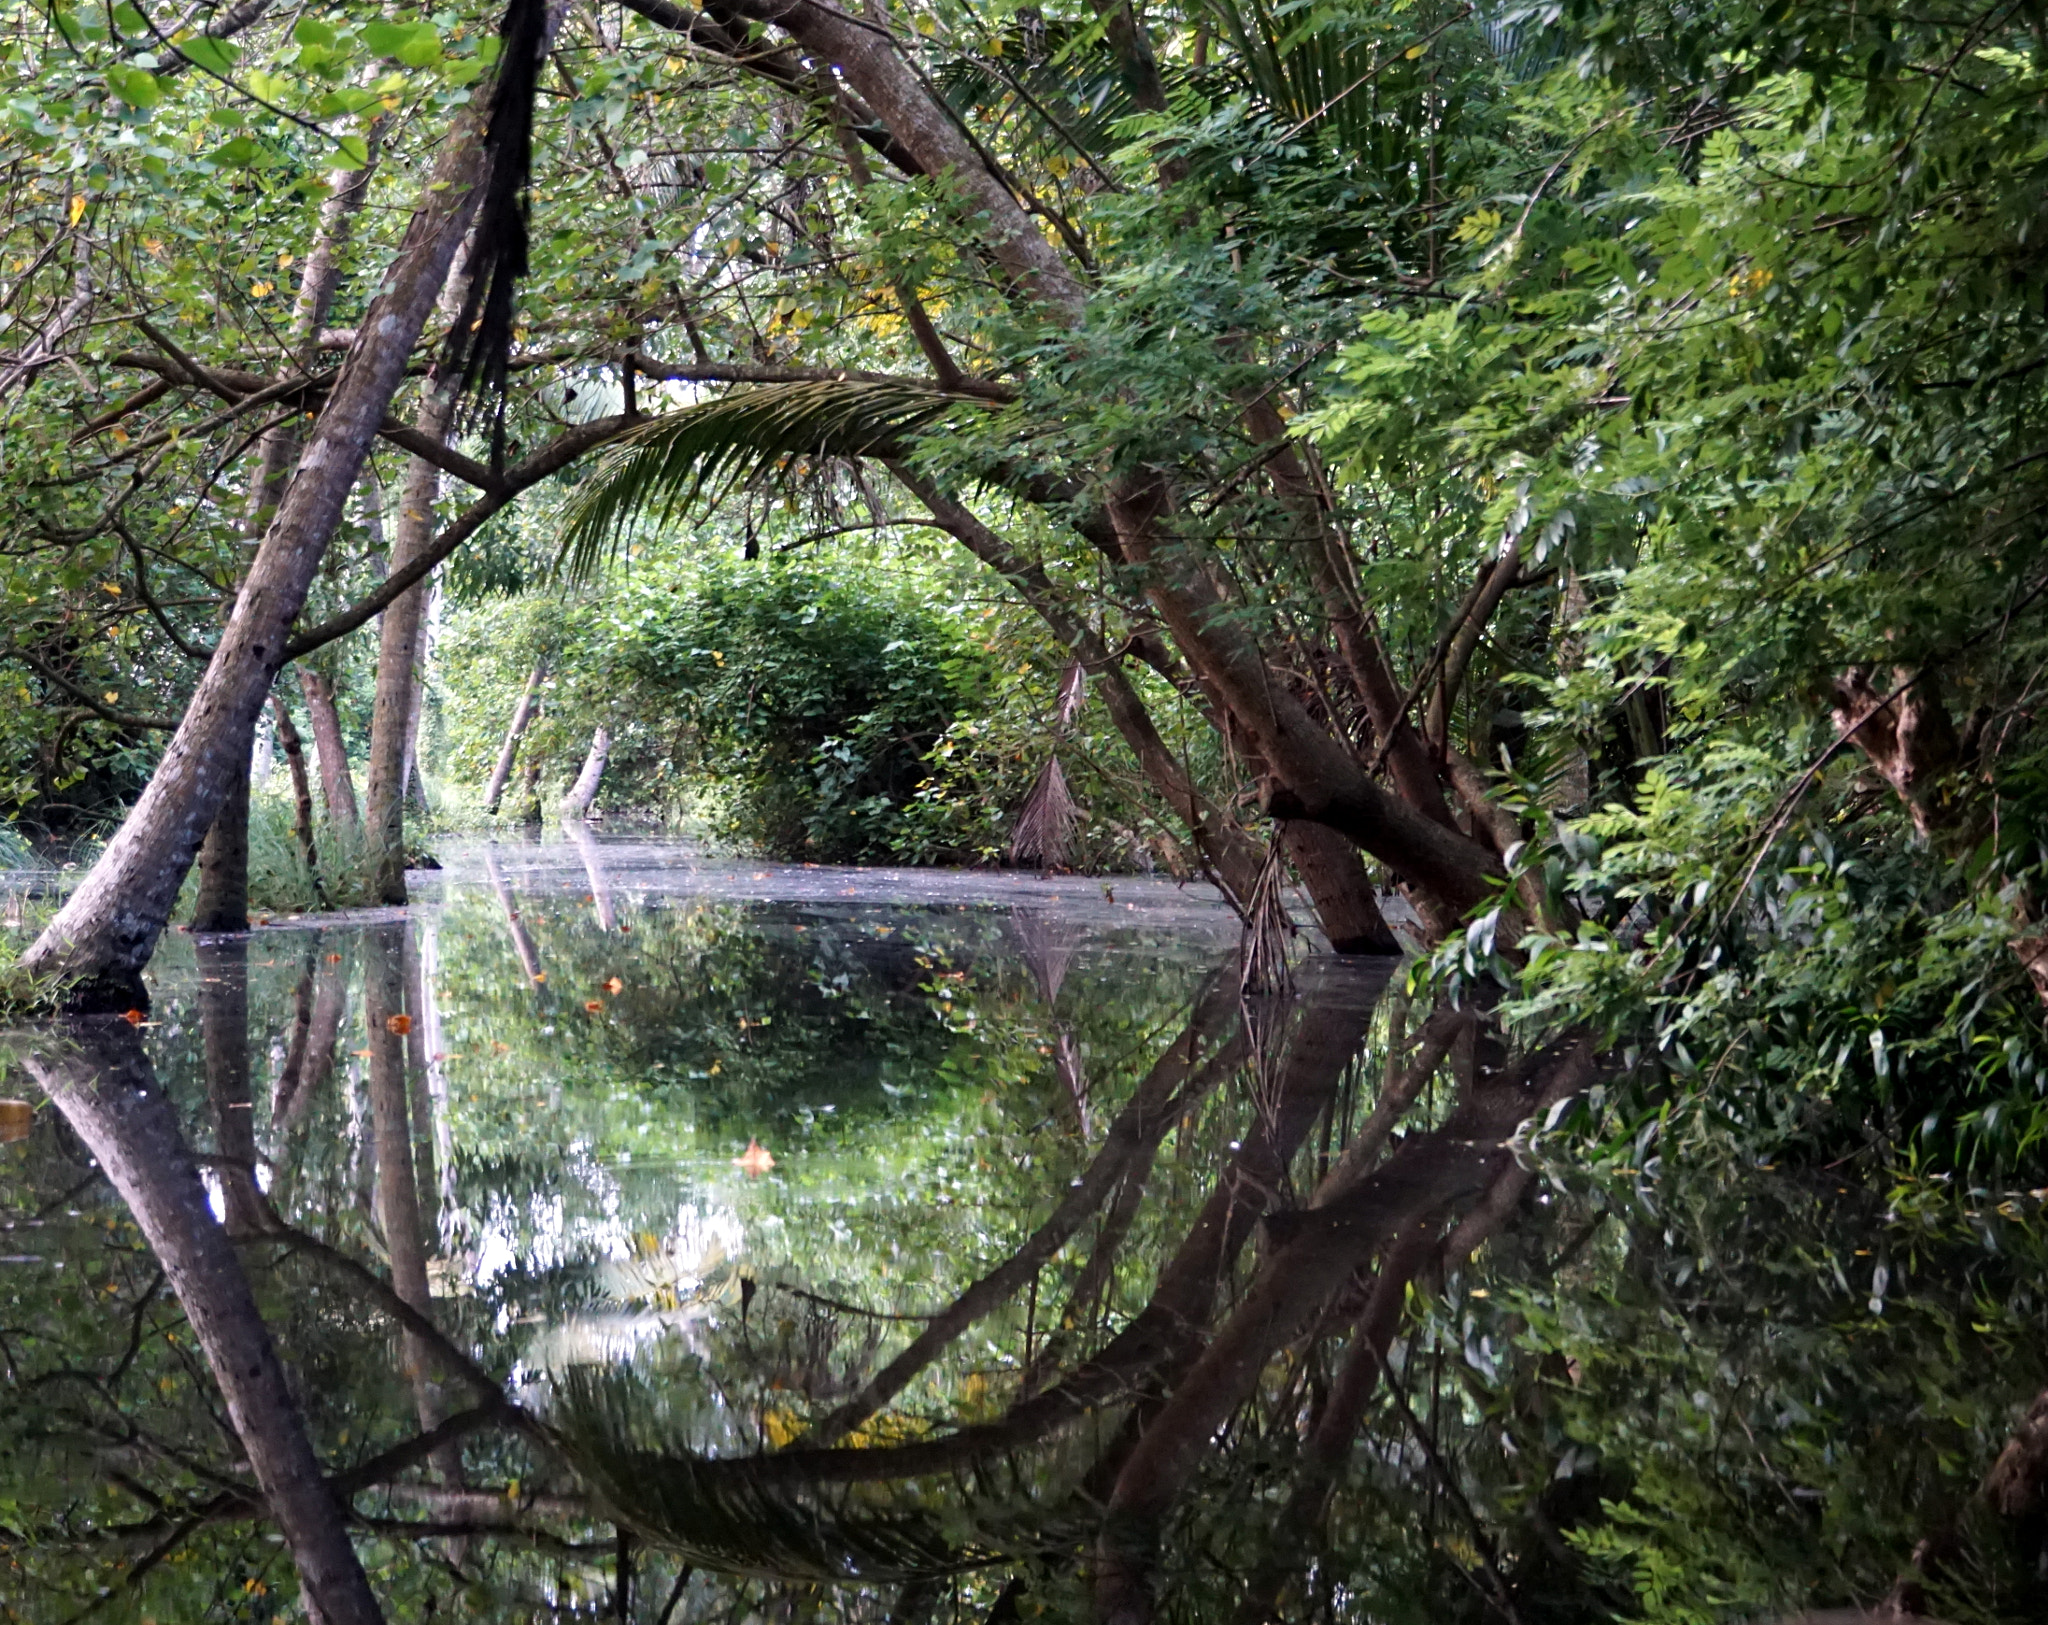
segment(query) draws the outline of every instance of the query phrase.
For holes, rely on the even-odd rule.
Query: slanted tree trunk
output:
[[[547,675],[548,659],[544,654],[535,663],[517,704],[486,791],[484,812],[495,815],[514,766],[521,737],[536,713],[539,688]]]
[[[204,835],[246,768],[250,735],[329,540],[447,276],[478,198],[489,97],[480,97],[461,115],[441,147],[435,169],[317,420],[286,494],[245,579],[228,625],[148,786],[96,864],[23,959],[25,971],[64,983],[64,999],[76,1008],[122,1009],[147,1003],[141,976]]]
[[[251,793],[249,736],[245,733],[235,757],[224,766],[225,791],[199,851],[200,883],[189,930],[206,933],[235,933],[248,931],[248,828]]]
[[[324,805],[330,824],[353,831],[361,818],[331,679],[301,664],[297,670],[311,725]]]
[[[568,818],[563,820],[563,828],[577,847],[591,891],[591,897],[600,928],[608,934],[617,930],[617,920],[611,891],[596,839],[582,819]]]
[[[609,737],[607,728],[601,723],[594,731],[588,753],[578,777],[561,803],[560,812],[564,819],[584,819],[590,816],[608,759]]]
[[[1397,954],[1401,949],[1386,921],[1357,847],[1337,832],[1321,825],[1296,821],[1283,821],[1279,829],[1283,846],[1310,897],[1332,950],[1340,955]]]
[[[206,1358],[266,1506],[291,1551],[307,1601],[325,1625],[382,1625],[383,1618],[306,1431],[291,1383],[262,1319],[234,1248],[214,1217],[193,1156],[134,1029],[116,1021],[79,1023],[63,1035],[74,1042],[60,1051],[28,1052],[23,1062],[51,1097],[128,1207],[169,1281]]]

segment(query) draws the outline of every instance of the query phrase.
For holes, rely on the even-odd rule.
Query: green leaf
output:
[[[315,112],[320,118],[357,114],[376,104],[380,99],[374,91],[358,88],[341,88],[323,95],[316,105]]]
[[[243,168],[255,166],[263,157],[262,147],[252,137],[245,134],[233,138],[206,156],[208,161],[222,168]]]
[[[431,66],[442,59],[443,51],[439,33],[430,23],[420,22],[399,24],[379,21],[368,24],[362,34],[367,45],[379,55],[392,57],[408,66],[420,68]]]
[[[202,70],[223,75],[231,72],[237,57],[236,49],[231,45],[204,35],[197,35],[177,43],[177,48],[184,57]]]
[[[362,136],[351,136],[339,137],[335,143],[336,153],[332,161],[334,167],[356,169],[364,168],[368,162],[367,142]]]
[[[336,42],[337,34],[333,28],[312,18],[302,17],[295,25],[292,31],[292,39],[300,45],[331,46]]]
[[[147,109],[156,106],[161,100],[161,87],[157,79],[147,71],[135,67],[117,66],[107,69],[107,84],[120,99],[136,109]]]

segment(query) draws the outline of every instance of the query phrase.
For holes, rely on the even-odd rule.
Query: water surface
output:
[[[0,1606],[21,1619],[307,1619],[305,1532],[264,1477],[265,1450],[308,1449],[386,1618],[691,1620],[1713,1620],[1882,1602],[1921,1542],[1955,1543],[1934,1601],[1955,1617],[2037,1618],[2025,1546],[1977,1527],[1971,1490],[2045,1376],[2035,1204],[1644,1141],[1637,1166],[1574,1156],[1569,1101],[1540,1098],[1540,1062],[1453,1042],[1423,1077],[1406,1062],[1428,1020],[1394,961],[1305,958],[1287,995],[1241,996],[1234,919],[1209,893],[1164,882],[710,862],[669,845],[592,838],[450,848],[411,910],[265,925],[240,940],[171,939],[153,967],[149,1018],[15,1034],[8,1093],[34,1108],[26,1133],[0,1147]],[[235,1335],[276,1350],[278,1389],[255,1400],[220,1362]]]

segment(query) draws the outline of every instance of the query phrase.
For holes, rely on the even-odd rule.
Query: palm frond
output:
[[[1050,756],[1018,813],[1010,847],[1013,862],[1037,862],[1043,869],[1063,866],[1080,813],[1056,756]]]
[[[806,460],[907,457],[915,433],[967,401],[908,381],[846,380],[748,386],[656,418],[620,438],[603,455],[570,502],[556,568],[574,578],[592,575],[628,527],[644,517],[665,524],[709,494],[713,501],[734,486]]]
[[[618,1522],[647,1543],[715,1572],[787,1581],[834,1584],[899,1584],[944,1577],[1035,1550],[1042,1537],[1023,1527],[1003,1536],[981,1531],[973,1505],[928,1485],[923,1495],[908,1486],[806,1484],[785,1473],[746,1471],[750,1458],[712,1458],[679,1446],[653,1392],[617,1371],[578,1371],[563,1377],[548,1423],[567,1459]]]

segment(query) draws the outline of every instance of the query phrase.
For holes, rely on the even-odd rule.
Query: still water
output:
[[[1410,1003],[1397,962],[1306,956],[1286,993],[1240,993],[1235,919],[1210,897],[1160,881],[836,870],[702,860],[674,846],[580,839],[450,848],[411,910],[267,924],[240,940],[166,942],[146,1016],[12,1033],[0,1135],[0,1617],[29,1620],[1240,1621],[1729,1621],[1900,1602],[1954,1618],[2042,1618],[2030,1549],[1972,1493],[2048,1374],[2036,1202],[1734,1155],[1726,1143],[1592,1145],[1571,1059],[1497,1056],[1452,1014]],[[1918,1547],[1927,1585],[1898,1585]]]

